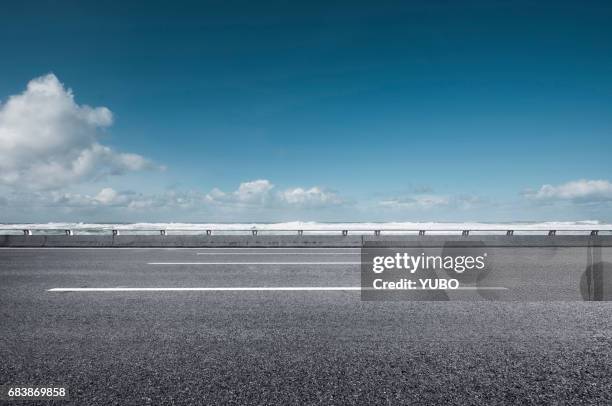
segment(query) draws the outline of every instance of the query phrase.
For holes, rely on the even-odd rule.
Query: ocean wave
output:
[[[271,231],[278,233],[293,233],[300,229],[306,233],[310,232],[333,233],[341,230],[366,232],[378,230],[389,233],[416,232],[421,229],[430,232],[473,230],[496,232],[507,230],[520,230],[524,232],[553,230],[576,231],[592,229],[607,230],[612,230],[612,224],[608,224],[590,220],[580,221],[518,222],[499,222],[495,223],[473,222],[358,222],[350,223],[304,222],[300,221],[269,223],[190,223],[168,222],[134,223],[92,223],[70,222],[28,223],[8,223],[0,224],[0,233],[13,232],[20,232],[24,229],[36,230],[42,233],[49,233],[72,229],[75,233],[84,234],[109,234],[113,229],[122,232],[142,233],[165,230],[169,233],[205,233],[208,229],[212,232],[245,233],[255,230],[264,232]]]

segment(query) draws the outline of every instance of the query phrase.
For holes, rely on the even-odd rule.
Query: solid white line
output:
[[[120,250],[251,250],[255,251],[262,250],[306,250],[354,250],[359,251],[361,247],[277,247],[197,247],[111,247],[101,246],[99,247],[0,247],[0,250],[84,250],[88,249],[97,250],[111,250],[115,249]]]
[[[355,290],[361,290],[361,287],[190,287],[184,288],[177,287],[173,288],[55,288],[47,290],[50,292],[86,292],[137,291],[332,291]]]
[[[46,290],[49,292],[118,292],[141,291],[359,291],[363,288],[351,286],[353,287],[182,287],[176,287],[166,288],[160,287],[140,288],[134,287],[98,288],[54,288]],[[506,290],[509,288],[501,287],[480,287],[470,286],[468,287],[459,287],[456,289],[448,289],[452,290]],[[439,289],[418,288],[410,290],[437,290]],[[376,290],[372,288],[368,290]]]
[[[148,265],[360,265],[362,262],[149,262]]]
[[[95,247],[0,247],[0,250],[85,250],[89,249],[96,250],[110,250],[114,249],[127,250],[136,250],[159,249],[173,250],[176,249],[189,249],[200,250],[204,248],[198,247],[113,247],[97,246]]]
[[[268,252],[210,252],[200,252],[196,255],[359,255],[359,252],[298,252],[278,252],[276,253]]]
[[[242,249],[265,250],[329,250],[348,250],[350,249],[359,251],[360,247],[298,247],[256,247],[252,246],[250,247],[205,247],[199,248],[205,250],[237,250]]]

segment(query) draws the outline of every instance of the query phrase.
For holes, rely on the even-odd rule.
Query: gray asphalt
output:
[[[0,249],[0,384],[67,385],[72,399],[57,404],[163,405],[188,404],[612,404],[612,304],[580,301],[526,303],[518,302],[362,302],[358,291],[313,292],[47,292],[53,287],[360,286],[359,265],[148,265],[155,262],[359,262],[357,249],[309,250],[299,249],[273,250],[123,249]],[[571,248],[554,254],[556,259],[583,254]]]

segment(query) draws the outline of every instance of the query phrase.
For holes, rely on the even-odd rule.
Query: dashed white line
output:
[[[200,252],[196,255],[269,255],[267,256],[276,255],[359,255],[361,252],[277,252],[275,253],[269,252],[211,252]]]
[[[201,247],[201,249],[217,249],[230,250],[243,249],[266,250],[289,250],[293,249],[308,250],[327,250],[325,249],[333,250],[337,250],[350,249],[357,250],[361,247],[344,247],[340,246],[336,247],[305,247],[297,246],[291,247],[293,246],[281,247],[269,247],[247,246],[241,247]]]
[[[362,262],[149,262],[148,265],[360,265]]]

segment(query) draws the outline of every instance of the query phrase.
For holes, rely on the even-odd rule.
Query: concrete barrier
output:
[[[472,244],[489,247],[584,247],[593,246],[612,247],[612,236],[595,236],[557,235],[553,236],[499,235],[471,235],[467,236],[447,235],[424,236],[390,235],[349,235],[344,236],[338,235],[250,235],[232,236],[198,235],[119,235],[112,236],[92,235],[0,235],[0,247],[133,247],[153,248],[174,247],[294,247],[351,247],[358,248],[365,244],[371,246],[387,246],[391,244],[396,246],[417,247],[464,246]]]

